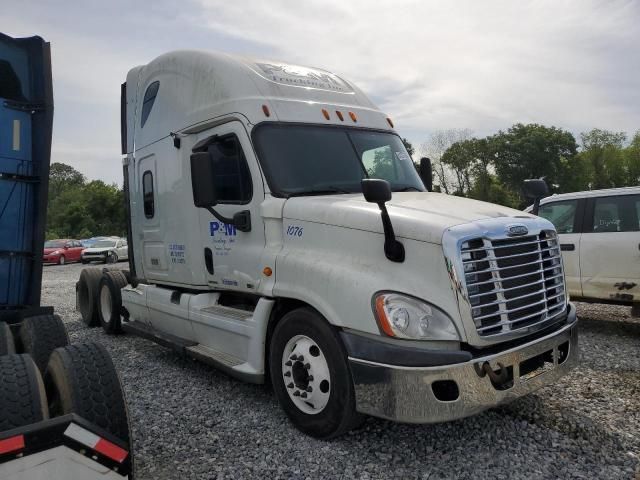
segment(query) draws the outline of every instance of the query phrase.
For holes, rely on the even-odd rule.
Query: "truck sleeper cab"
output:
[[[578,351],[575,309],[566,296],[563,268],[555,228],[544,219],[508,208],[427,191],[392,123],[354,84],[332,73],[318,69],[205,52],[183,51],[169,53],[130,71],[122,88],[122,147],[129,225],[130,283],[115,294],[108,278],[101,281],[99,313],[108,332],[119,330],[123,311],[122,329],[150,338],[250,382],[272,381],[277,398],[296,427],[319,438],[335,437],[355,426],[364,414],[413,423],[439,422],[467,416],[518,397],[558,379],[577,363]]]

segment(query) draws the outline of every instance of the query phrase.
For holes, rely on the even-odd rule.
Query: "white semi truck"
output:
[[[575,308],[569,303],[556,231],[550,221],[501,206],[431,192],[429,161],[423,160],[419,175],[392,122],[353,83],[322,69],[195,51],[181,51],[164,54],[147,65],[131,69],[122,88],[122,146],[129,227],[129,272],[88,270],[78,285],[78,299],[86,324],[101,323],[107,332],[125,331],[141,335],[217,367],[234,376],[255,383],[271,382],[276,396],[292,422],[302,431],[320,438],[332,438],[356,426],[363,414],[412,423],[440,422],[464,417],[519,397],[557,380],[577,363],[578,350]]]

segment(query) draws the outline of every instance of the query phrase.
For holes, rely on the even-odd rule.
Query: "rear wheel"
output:
[[[271,377],[275,393],[281,405],[290,419],[298,429],[314,437],[324,439],[336,437],[355,427],[361,422],[362,416],[355,412],[355,395],[344,349],[336,332],[320,314],[311,308],[300,308],[286,314],[278,324],[272,336],[269,359]]]
[[[121,289],[128,284],[127,278],[123,272],[118,270],[104,272],[101,278],[98,291],[99,299],[98,311],[100,322],[105,332],[112,334],[121,332],[121,314],[122,300]]]
[[[0,356],[0,431],[16,428],[42,421],[49,418],[46,395],[41,375],[30,355],[13,355]]]
[[[41,372],[44,373],[51,354],[56,348],[65,346],[69,344],[69,340],[66,328],[59,316],[55,314],[27,317],[22,321],[20,329],[20,339],[25,353],[30,354]]]
[[[11,354],[15,353],[15,344],[13,335],[9,326],[6,322],[0,321],[0,356]]]
[[[95,343],[89,343],[56,349],[51,356],[45,378],[45,383],[49,400],[49,408],[53,416],[75,413],[113,434],[120,439],[130,442],[130,435],[127,410],[120,381],[110,356],[102,345]]]
[[[63,255],[62,254],[59,258],[58,264],[60,265],[64,265],[66,262],[65,256]]]
[[[92,268],[86,268],[82,270],[79,280],[76,286],[77,292],[78,304],[83,323],[90,327],[98,326],[99,322],[97,305],[98,299],[98,290],[99,284],[102,274],[102,269],[94,267]]]

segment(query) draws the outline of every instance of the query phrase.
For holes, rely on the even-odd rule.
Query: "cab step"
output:
[[[138,321],[122,322],[122,330],[127,333],[135,335],[152,341],[160,345],[170,348],[175,351],[182,354],[186,353],[185,349],[197,345],[197,342],[186,340],[170,334],[159,332],[148,325]]]

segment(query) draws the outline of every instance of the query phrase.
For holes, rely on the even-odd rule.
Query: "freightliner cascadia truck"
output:
[[[78,300],[86,324],[101,324],[109,332],[125,331],[146,337],[252,383],[270,382],[283,409],[298,429],[318,438],[332,438],[356,426],[365,414],[412,424],[438,422],[465,417],[516,398],[555,381],[577,364],[578,350],[575,308],[569,303],[556,231],[550,222],[533,215],[492,204],[432,192],[429,162],[425,158],[417,170],[392,123],[354,84],[333,73],[316,68],[196,51],[178,51],[160,56],[148,64],[131,69],[121,90],[121,133],[129,229],[129,272],[86,273],[78,284]]]
[[[50,44],[39,37],[13,38],[0,33],[0,480],[114,480],[132,478],[132,461],[128,418],[119,379],[108,352],[101,345],[93,343],[70,345],[65,325],[51,307],[41,306],[42,267],[53,116],[53,97],[50,52]]]

